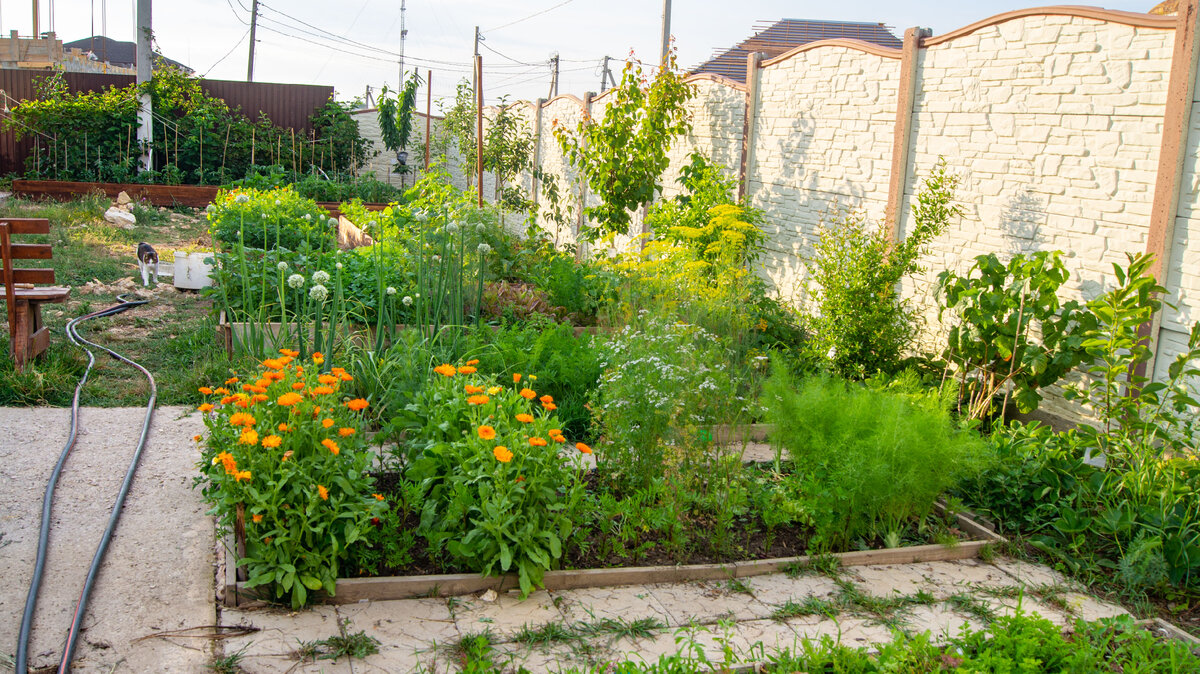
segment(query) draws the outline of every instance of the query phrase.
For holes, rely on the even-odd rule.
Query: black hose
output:
[[[66,326],[66,333],[71,342],[84,349],[88,357],[88,364],[75,390],[72,404],[68,439],[53,470],[45,492],[34,572],[27,597],[18,639],[16,655],[16,674],[27,674],[28,644],[46,557],[54,492],[65,462],[77,438],[80,394],[87,382],[95,362],[95,355],[88,345],[104,351],[112,357],[135,367],[149,379],[151,392],[139,441],[111,513],[108,525],[104,532],[92,561],[71,625],[58,671],[68,673],[91,589],[119,518],[147,439],[157,397],[157,389],[153,376],[141,365],[114,351],[83,338],[78,332],[78,326],[83,322],[97,318],[112,316],[132,308],[146,304],[149,300],[128,300],[122,295],[117,297],[118,305],[72,319]]]

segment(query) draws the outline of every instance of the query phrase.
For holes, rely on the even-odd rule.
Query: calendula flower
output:
[[[381,501],[385,500],[385,498],[382,494],[376,493],[372,494],[372,495],[376,500]]]
[[[264,448],[276,448],[280,446],[282,442],[282,437],[272,434],[263,438],[261,443]]]
[[[212,389],[208,387],[201,387],[197,390],[201,393],[205,395],[209,395],[213,394],[213,389]]]
[[[474,366],[479,364],[479,359],[470,359],[472,360],[468,360],[465,364],[469,366]]]
[[[292,389],[296,391],[300,391],[305,388],[305,384],[302,382],[296,382],[291,385]]]
[[[232,475],[237,472],[237,467],[235,458],[228,452],[222,450],[213,460],[213,464],[221,463],[227,474]]]
[[[323,500],[328,500],[328,489],[322,485],[317,485],[318,493],[319,497]]]
[[[289,432],[290,429],[287,423],[280,423],[276,429],[280,432]]]
[[[318,284],[322,285],[328,283],[330,280],[330,275],[326,272],[322,270],[318,270],[312,274],[311,280],[314,284]]]
[[[312,360],[314,364],[319,365],[323,364],[326,358],[319,352],[314,352],[312,355]]]
[[[322,384],[332,385],[338,382],[338,377],[332,375],[324,374],[318,377],[318,382]]]
[[[514,384],[520,382],[522,377],[523,376],[519,373],[514,373],[513,376],[513,380]]]
[[[548,411],[553,411],[557,409],[557,406],[553,403],[544,403],[543,408]]]
[[[341,380],[346,382],[353,381],[353,377],[352,376],[348,374],[343,372],[339,376]]]
[[[291,274],[288,278],[286,282],[289,287],[293,289],[299,289],[303,287],[305,283],[305,280],[303,276],[299,274]]]
[[[500,393],[503,389],[499,386],[494,386],[487,389],[487,393],[491,395],[496,395]]]
[[[284,368],[286,364],[279,359],[267,359],[262,362],[262,365],[273,370],[279,370]]]
[[[334,389],[330,387],[326,386],[319,386],[311,389],[311,395],[329,395],[334,393]]]
[[[497,461],[503,463],[507,463],[511,461],[513,457],[513,453],[503,446],[496,446],[493,450],[493,454]]]
[[[252,522],[258,524],[256,523],[261,523],[263,519],[263,515],[261,514],[256,514],[252,516]]]
[[[327,438],[322,440],[321,444],[329,450],[332,454],[337,455],[340,453],[340,449],[335,441]]]
[[[484,392],[484,388],[482,387],[468,384],[464,386],[464,391],[468,394],[480,394]]]
[[[532,389],[526,388],[522,388],[519,393],[520,395],[528,400],[531,400],[536,397],[537,394]]]
[[[515,419],[523,423],[531,423],[535,420],[532,415],[526,413],[516,414]]]
[[[285,452],[281,459],[281,462],[286,462],[293,454],[293,450],[288,450],[290,451]]]
[[[458,373],[463,374],[471,374],[476,372],[477,368],[467,365],[457,367]]]
[[[269,396],[262,394],[257,394],[251,399],[255,402],[263,402],[269,400]]]
[[[239,412],[230,416],[229,423],[234,426],[243,426],[248,427],[252,426],[256,423],[256,419],[251,414]]]
[[[219,387],[213,390],[214,394],[224,395],[228,395],[231,393],[229,389],[223,387]],[[236,382],[236,377],[235,380]]]
[[[235,376],[228,379],[223,383],[226,385],[231,385],[237,383],[239,380],[239,378]]]
[[[487,403],[491,399],[485,395],[473,395],[468,398],[467,402],[472,405],[482,405]]]
[[[454,366],[447,364],[443,364],[434,368],[434,372],[447,377],[452,377],[457,374],[457,370]]]
[[[324,428],[328,428],[332,427],[335,423],[333,419],[327,418],[321,421]]]
[[[587,445],[581,442],[577,442],[575,446],[581,453],[586,454],[592,454],[592,449]]]
[[[369,404],[366,400],[359,398],[361,399],[356,399],[346,402],[345,406],[353,411],[360,411],[366,408]]]
[[[242,432],[238,439],[239,444],[251,445],[252,446],[257,444],[259,439],[258,433],[254,430],[248,428]]]
[[[278,350],[281,355],[290,357],[294,358],[299,356],[299,351],[295,350],[285,349],[287,348],[282,348]]]
[[[540,437],[531,437],[528,441],[531,446],[545,446],[548,444],[546,440]]]
[[[478,435],[481,439],[488,440],[496,438],[496,432],[493,427],[486,425],[482,425],[477,430]]]
[[[552,397],[548,395],[544,395],[539,398],[540,403],[547,404],[554,402]]]
[[[352,436],[356,433],[356,429],[348,427],[342,427],[338,429],[339,436],[343,437],[347,437]]]
[[[325,302],[329,295],[328,287],[318,284],[310,288],[309,295],[310,299],[319,303]]]
[[[195,442],[199,442],[202,440],[202,436],[198,434],[193,437],[193,439]]]
[[[304,399],[303,396],[298,393],[293,392],[289,392],[278,397],[277,404],[283,406],[288,407],[296,404],[300,402]],[[302,383],[300,388],[303,388]]]
[[[208,413],[214,409],[214,405],[207,403],[200,405],[197,409],[203,413]]]
[[[232,403],[237,399],[233,396],[226,396],[221,399],[221,404],[226,405]]]
[[[239,482],[242,481],[249,481],[252,479],[252,475],[251,471],[245,470],[247,471],[239,471],[234,475],[235,481]]]

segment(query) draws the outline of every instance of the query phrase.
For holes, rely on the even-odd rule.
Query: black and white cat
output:
[[[158,268],[159,260],[158,255],[154,248],[148,243],[142,242],[138,246],[136,254],[144,286],[150,286],[150,277],[153,276],[154,286],[158,285]]]

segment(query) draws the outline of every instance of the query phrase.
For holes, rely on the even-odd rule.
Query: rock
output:
[[[114,225],[127,229],[133,228],[136,224],[136,217],[131,213],[123,210],[117,207],[114,207],[107,210],[104,215],[105,220]]]
[[[489,589],[478,597],[481,601],[489,603],[495,602],[498,596],[494,589]]]
[[[116,201],[117,205],[121,205],[130,204],[132,200],[129,196],[125,191],[121,191],[118,195]]]

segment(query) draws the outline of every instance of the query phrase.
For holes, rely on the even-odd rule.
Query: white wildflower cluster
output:
[[[397,294],[397,290],[395,287],[389,286],[388,286],[385,291],[388,296],[393,296]]]
[[[249,199],[248,195],[244,194],[239,194],[234,199],[235,203],[240,204],[248,203]]]
[[[405,295],[401,301],[404,306],[411,306],[413,303],[413,297]]]
[[[280,261],[277,265],[277,269],[281,272],[286,271],[288,268],[288,264],[284,261]]]
[[[479,253],[485,255],[492,250],[489,244],[485,243],[480,243],[477,248]]]

